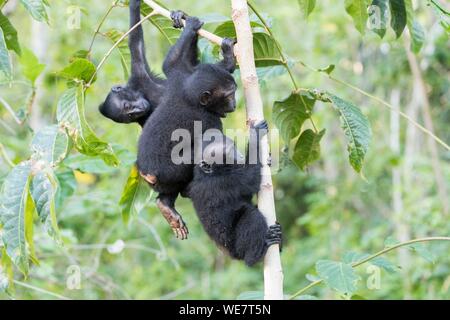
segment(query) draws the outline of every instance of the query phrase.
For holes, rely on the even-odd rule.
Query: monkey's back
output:
[[[184,103],[167,99],[155,111],[145,125],[139,141],[137,165],[139,170],[145,174],[155,175],[158,181],[154,189],[158,192],[181,192],[192,179],[194,164],[193,166],[194,138],[194,121],[201,121],[202,125],[202,132],[212,128],[222,130],[222,124],[219,117],[204,110],[198,107],[189,106]],[[190,135],[191,153],[189,163],[175,164],[172,158],[172,151],[175,146],[181,142],[172,140],[172,134],[178,129],[182,129]]]

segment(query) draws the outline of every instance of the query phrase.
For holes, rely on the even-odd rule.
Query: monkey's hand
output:
[[[266,120],[262,120],[262,121],[256,124],[256,125],[252,123],[250,127],[251,133],[252,134],[256,134],[257,140],[259,140],[268,134],[269,127],[267,122]]]
[[[201,21],[196,17],[187,16],[186,18],[186,22],[185,29],[191,30],[195,32],[196,32],[201,29],[204,23]]]
[[[162,214],[169,224],[173,231],[176,237],[182,240],[187,239],[189,232],[187,227],[181,216],[175,209],[168,206],[158,199],[156,203]]]
[[[170,12],[170,16],[173,22],[173,27],[179,29],[183,27],[183,19],[185,19],[187,18],[187,14],[184,12],[180,10],[175,10],[177,11],[172,11]]]
[[[221,45],[222,52],[223,54],[234,53],[234,46],[237,42],[237,40],[235,39],[228,38],[224,38]]]
[[[271,245],[278,244],[280,248],[280,253],[282,250],[282,230],[281,226],[277,221],[275,224],[270,226],[267,232],[266,237],[266,246],[270,248]]]

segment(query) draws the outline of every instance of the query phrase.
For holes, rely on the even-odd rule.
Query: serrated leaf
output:
[[[405,0],[389,0],[389,4],[391,16],[391,27],[395,32],[398,39],[402,34],[407,24],[407,14],[406,9]]]
[[[316,270],[318,274],[325,282],[329,287],[335,290],[344,295],[348,296],[353,294],[356,290],[356,286],[360,278],[355,272],[353,268],[349,265],[342,262],[337,262],[329,260],[319,260],[316,264]]]
[[[127,223],[129,222],[131,216],[136,216],[139,212],[148,202],[153,192],[150,190],[146,182],[142,179],[136,166],[133,166],[122,194],[119,204],[121,208],[122,217],[124,222]]]
[[[424,42],[425,36],[424,30],[419,22],[415,20],[413,7],[412,0],[405,0],[406,11],[407,15],[407,24],[408,28],[411,38],[411,49],[414,53],[418,53],[422,47]]]
[[[61,242],[61,239],[56,216],[56,199],[58,184],[53,172],[49,169],[45,170],[42,170],[37,173],[33,179],[32,184],[32,191],[31,191],[35,204],[38,215],[41,221],[45,226],[47,231],[57,242]]]
[[[385,36],[387,28],[388,16],[388,0],[373,0],[370,7],[371,9],[370,16],[369,21],[370,19],[371,30],[378,34],[382,38]]]
[[[275,40],[265,33],[257,32],[253,34],[253,41],[255,62],[257,67],[263,67],[279,65],[285,64],[281,57],[276,45]]]
[[[302,92],[298,93],[294,92],[289,97],[284,100],[274,102],[273,111],[273,120],[280,131],[281,135],[286,143],[290,142],[294,138],[299,135],[303,124],[311,115],[316,100],[307,92]]]
[[[313,11],[316,5],[316,0],[298,0],[299,6],[305,17],[308,17]]]
[[[46,2],[42,0],[20,0],[21,3],[35,20],[48,23],[48,15],[46,9]]]
[[[57,118],[59,125],[64,127],[72,139],[77,150],[81,153],[90,156],[99,156],[109,165],[117,166],[119,162],[110,145],[98,138],[88,124],[85,118],[84,101],[84,92],[81,84],[77,87],[71,88],[65,91],[58,103],[57,112]]]
[[[316,133],[310,129],[306,129],[300,136],[298,140],[294,149],[293,160],[298,167],[303,170],[309,165],[320,158],[320,142],[325,133],[326,130],[324,129],[318,133]]]
[[[10,50],[14,50],[20,57],[21,54],[21,50],[16,29],[14,27],[6,16],[0,11],[0,27],[3,31],[7,48]]]
[[[34,54],[32,51],[27,48],[23,48],[21,58],[20,56],[19,61],[22,67],[22,72],[25,77],[29,80],[31,81],[32,85],[34,85],[36,80],[39,76],[44,70],[45,68],[45,64],[41,64],[38,59]]]
[[[29,255],[27,249],[27,240],[25,227],[26,225],[25,220],[33,206],[28,199],[31,173],[31,166],[30,162],[23,162],[13,168],[4,181],[0,194],[0,221],[3,226],[3,242],[5,245],[7,254],[23,274],[28,274],[29,268]]]
[[[345,0],[345,7],[346,11],[353,19],[354,24],[357,30],[363,35],[364,35],[368,19],[367,4],[366,0]]]
[[[244,292],[240,294],[239,295],[236,299],[237,300],[264,300],[264,293],[261,291],[250,291],[248,292]]]
[[[124,78],[127,79],[130,77],[131,71],[131,55],[127,42],[123,40],[119,44],[117,48],[118,48],[121,60],[122,67],[124,72]],[[105,33],[106,37],[111,40],[113,44],[115,43],[122,37],[123,33],[118,31],[114,29],[112,29]]]
[[[71,80],[76,82],[83,81],[84,83],[88,83],[94,75],[96,71],[95,65],[90,61],[86,59],[82,58],[75,58],[71,63],[62,70],[56,73],[60,76],[68,80]]]
[[[0,29],[0,70],[5,76],[8,80],[10,80],[12,76],[12,66],[8,50],[6,44],[4,35],[3,30]]]
[[[180,29],[173,28],[173,24],[171,20],[163,16],[159,15],[155,15],[149,19],[152,24],[158,29],[163,36],[169,43],[171,45],[175,44],[179,37],[181,33]]]
[[[366,116],[361,112],[359,108],[352,103],[344,100],[332,94],[327,94],[334,106],[338,111],[340,115],[342,127],[348,140],[348,144],[349,160],[352,167],[359,173],[361,171],[366,153],[367,153],[371,138],[371,131],[369,122]]]
[[[61,162],[66,156],[69,150],[69,139],[65,131],[57,125],[53,125],[45,127],[40,131],[36,134],[32,141],[31,147],[32,151],[36,154],[38,158],[44,160],[50,165],[54,166]]]

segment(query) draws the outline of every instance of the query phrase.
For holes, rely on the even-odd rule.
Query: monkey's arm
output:
[[[158,77],[151,72],[145,53],[145,45],[142,25],[139,25],[130,33],[128,42],[131,55],[131,76],[129,80],[132,87],[143,92],[151,104],[155,106],[159,104],[161,98],[163,93],[165,80]],[[130,13],[130,28],[132,27],[141,21],[140,9],[141,7],[141,0],[131,0],[129,5]]]
[[[186,19],[186,23],[183,31],[177,42],[172,46],[167,55],[163,65],[163,70],[167,77],[174,71],[191,72],[198,63],[197,45],[198,37],[197,31],[202,28],[203,23],[197,18],[188,16]],[[186,15],[180,11],[176,11],[172,13],[172,18],[174,21],[174,26],[178,27],[182,26],[181,19]]]
[[[223,60],[217,63],[220,66],[229,72],[232,73],[235,71],[236,67],[236,62],[234,54],[234,47],[235,41],[234,39],[224,38],[221,47],[222,50]]]

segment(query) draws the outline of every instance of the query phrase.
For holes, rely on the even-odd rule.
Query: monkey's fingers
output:
[[[183,11],[179,10],[175,11],[171,11],[171,18],[173,22],[173,27],[179,29],[183,27],[183,18],[184,20],[187,16]]]

